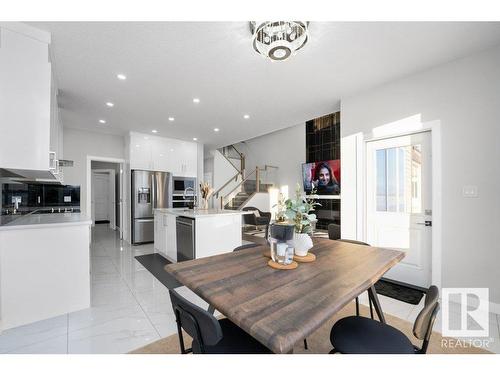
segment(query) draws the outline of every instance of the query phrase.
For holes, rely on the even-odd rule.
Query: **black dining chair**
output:
[[[340,226],[335,224],[330,224],[328,227],[329,237],[330,239],[334,239],[343,242],[349,243],[366,246],[370,246],[369,244],[361,241],[345,239],[341,239],[340,236]],[[356,297],[355,300],[356,312],[356,316],[360,316],[359,297]],[[371,298],[369,296],[369,300],[370,316],[372,320],[374,317],[373,310],[373,306]],[[337,236],[338,233],[338,238],[331,238]]]
[[[248,243],[250,244],[245,244],[240,246],[233,249],[233,252],[235,252],[251,248],[259,246],[257,243]]]
[[[217,320],[213,315],[185,299],[174,290],[170,288],[169,292],[172,305],[176,318],[181,354],[193,353],[196,354],[264,354],[271,353],[271,351],[228,319]],[[184,343],[183,330],[193,339],[191,348],[186,349]]]
[[[341,237],[341,226],[337,224],[333,224],[333,223],[328,225],[328,236],[330,240],[339,240]]]
[[[424,306],[415,320],[413,327],[413,335],[418,339],[423,341],[421,347],[414,346],[405,334],[393,327],[375,320],[364,317],[352,316],[341,319],[334,324],[330,334],[330,340],[333,346],[331,353],[360,354],[426,354],[433,327],[439,308],[439,292],[437,286],[431,286],[426,293]]]

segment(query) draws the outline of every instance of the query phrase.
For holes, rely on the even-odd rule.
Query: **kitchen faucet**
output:
[[[12,197],[13,209],[13,213],[16,214],[19,208],[19,204],[21,203],[22,198],[19,196],[14,196]]]
[[[191,195],[193,198],[193,209],[196,205],[196,198],[195,191],[193,187],[189,187],[185,189],[183,193],[183,199],[186,200],[188,191],[192,191],[193,194]]]

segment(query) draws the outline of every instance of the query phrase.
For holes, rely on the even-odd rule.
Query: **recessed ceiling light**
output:
[[[220,132],[218,131],[221,129],[217,128],[212,129],[216,132]]]
[[[250,117],[250,115],[246,114],[242,117],[244,117],[244,119],[249,119]]]
[[[152,133],[157,133],[158,131],[154,129],[153,128]]]
[[[200,99],[198,98],[193,98],[193,103],[200,103]]]
[[[172,122],[176,119],[173,117],[169,117],[168,120]]]
[[[120,80],[125,80],[128,78],[123,74],[117,74],[117,78]]]
[[[110,107],[114,107],[114,103],[110,102],[106,102],[106,106]]]
[[[198,140],[195,136],[193,139],[193,141],[197,141]]]
[[[102,119],[101,120],[100,118],[99,123],[104,124],[106,123],[106,120]]]
[[[140,145],[138,144],[136,144],[135,147],[140,147]]]

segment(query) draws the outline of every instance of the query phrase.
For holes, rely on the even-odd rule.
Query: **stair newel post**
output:
[[[221,210],[224,209],[224,205],[223,200],[224,199],[222,195],[220,198],[220,208]]]
[[[256,192],[259,192],[260,190],[260,173],[258,165],[256,168]]]

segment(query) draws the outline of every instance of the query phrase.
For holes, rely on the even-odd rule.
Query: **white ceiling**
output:
[[[169,22],[157,23],[115,22],[68,22],[64,23],[31,23],[52,33],[52,50],[55,71],[61,93],[62,120],[65,126],[119,134],[132,130],[146,132],[157,129],[160,135],[190,140],[194,137],[210,146],[220,146],[244,140],[305,121],[338,110],[340,98],[357,92],[500,43],[500,23],[366,23],[310,22],[310,42],[289,61],[272,63],[257,55],[252,48],[248,22]],[[126,74],[127,81],[118,81],[116,73]],[[202,101],[196,105],[191,101],[196,96]],[[114,102],[114,108],[105,107],[107,101]],[[106,119],[107,125],[98,124],[98,119]],[[167,121],[169,116],[176,117],[174,122]],[[244,113],[252,116],[247,120],[243,119]],[[213,127],[221,128],[219,133],[214,132]]]

